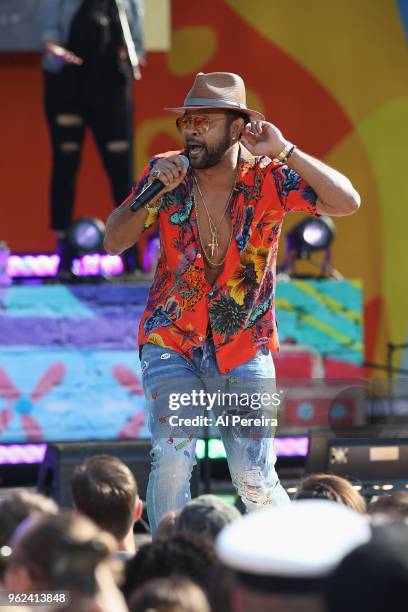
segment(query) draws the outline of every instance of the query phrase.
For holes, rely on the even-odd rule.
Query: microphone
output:
[[[156,178],[150,185],[147,185],[145,189],[133,199],[129,206],[132,211],[135,212],[152,200],[156,196],[160,193],[165,186],[160,180]],[[187,157],[183,155],[179,155],[179,158],[184,168],[188,169],[189,165],[189,161]]]

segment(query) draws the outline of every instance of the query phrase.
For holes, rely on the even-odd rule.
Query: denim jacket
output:
[[[68,40],[72,23],[75,15],[80,7],[82,0],[42,0],[40,17],[41,21],[42,40],[44,43],[50,41],[55,42],[64,47]],[[143,47],[142,31],[143,25],[143,13],[141,0],[123,0],[137,54],[140,58],[144,56]],[[44,69],[51,72],[59,72],[62,68],[62,64],[54,60],[50,54],[45,53],[42,62]]]

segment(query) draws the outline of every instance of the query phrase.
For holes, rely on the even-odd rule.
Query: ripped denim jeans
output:
[[[191,499],[190,480],[193,468],[196,463],[195,454],[196,438],[201,435],[197,429],[171,428],[168,422],[171,415],[177,422],[185,416],[211,415],[213,424],[220,415],[237,414],[233,406],[221,409],[219,402],[209,410],[207,406],[183,406],[183,402],[178,402],[178,408],[169,408],[169,397],[177,395],[180,400],[185,393],[190,397],[195,389],[197,399],[201,389],[214,397],[233,396],[237,390],[245,390],[248,394],[270,390],[271,384],[275,387],[275,370],[270,349],[260,348],[255,357],[226,374],[220,374],[216,361],[213,340],[207,340],[202,348],[194,349],[193,361],[175,351],[152,344],[144,345],[141,352],[142,380],[147,403],[148,423],[152,441],[151,458],[152,462],[147,491],[147,510],[152,533],[156,530],[158,523],[165,514],[183,507]],[[254,510],[269,505],[282,505],[290,503],[289,497],[279,481],[275,468],[276,457],[273,446],[273,428],[267,427],[263,429],[266,435],[259,435],[259,428],[253,430],[231,425],[231,418],[226,427],[219,427],[219,434],[223,440],[232,481],[248,510]]]

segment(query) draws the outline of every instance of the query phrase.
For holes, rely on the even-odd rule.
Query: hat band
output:
[[[232,102],[228,100],[208,98],[186,98],[184,105],[187,106],[197,106],[218,107],[221,105],[225,105],[241,109],[247,109],[247,106],[244,104],[236,102]]]
[[[252,590],[271,593],[290,594],[309,594],[322,592],[327,577],[287,577],[251,574],[246,572],[238,571],[236,573],[239,582]]]

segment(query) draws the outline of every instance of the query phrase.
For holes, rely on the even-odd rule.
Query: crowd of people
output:
[[[29,597],[53,594],[54,600],[42,601],[42,609],[101,612],[276,612],[380,612],[405,610],[408,593],[408,492],[387,493],[368,503],[347,480],[327,473],[308,476],[300,485],[292,503],[287,506],[270,506],[242,516],[236,507],[213,495],[202,495],[189,501],[182,509],[165,515],[150,541],[136,548],[134,526],[141,518],[143,505],[133,473],[120,459],[101,454],[87,459],[74,470],[72,481],[73,510],[60,509],[54,501],[39,494],[20,490],[6,493],[0,500],[0,579],[2,589],[20,603],[9,609],[31,610]],[[3,595],[3,609],[8,609]]]

